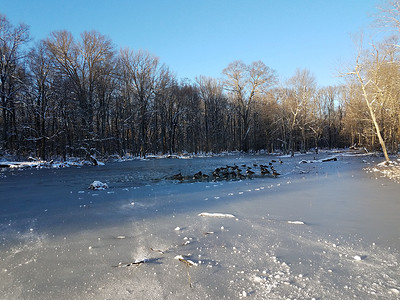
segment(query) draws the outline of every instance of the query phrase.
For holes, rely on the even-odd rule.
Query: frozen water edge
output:
[[[97,220],[90,213],[122,219],[114,224],[94,227],[81,226],[81,230],[68,230],[51,234],[39,226],[40,218],[32,219],[24,231],[14,231],[13,223],[1,232],[2,238],[17,235],[17,242],[10,246],[2,239],[0,267],[0,288],[7,299],[108,299],[183,299],[235,299],[246,297],[256,299],[330,298],[397,299],[399,287],[399,235],[395,232],[387,233],[388,229],[398,228],[399,220],[389,214],[396,209],[396,194],[399,190],[398,185],[370,177],[360,170],[363,164],[353,160],[341,161],[298,167],[298,161],[284,162],[285,176],[275,179],[261,179],[231,182],[182,184],[172,183],[146,186],[126,191],[121,188],[114,188],[114,195],[101,190],[98,197],[114,199],[123,194],[122,198],[97,209],[95,201],[89,208],[82,208],[86,218]],[[228,212],[238,218],[212,218],[198,216],[203,211]],[[92,201],[90,192],[80,193],[81,187],[76,186],[73,195]],[[144,260],[143,264],[122,268],[112,268],[112,266]],[[179,256],[198,265],[190,268],[175,258]],[[287,220],[303,222],[299,227]],[[188,283],[188,273],[191,279],[192,289]]]

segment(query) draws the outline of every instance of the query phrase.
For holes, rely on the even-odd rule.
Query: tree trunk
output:
[[[368,99],[368,96],[364,82],[359,72],[358,68],[356,68],[356,74],[361,85],[364,99],[368,107],[370,115],[372,119],[376,132],[379,141],[383,151],[384,155],[386,161],[390,161],[387,151],[385,143],[381,135],[380,128],[378,123],[376,119],[375,113],[371,104]]]

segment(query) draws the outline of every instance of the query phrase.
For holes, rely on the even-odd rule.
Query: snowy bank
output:
[[[34,169],[32,168],[41,169],[56,169],[70,167],[94,166],[102,166],[105,164],[99,161],[93,157],[89,160],[83,160],[75,158],[71,158],[66,161],[56,161],[52,160],[48,161],[33,159],[26,161],[7,161],[9,160],[0,161],[0,168],[19,169]]]
[[[380,174],[381,177],[385,177],[390,179],[398,183],[400,183],[400,159],[395,160],[397,161],[385,161],[380,163],[375,166],[363,169],[370,173],[375,173]]]

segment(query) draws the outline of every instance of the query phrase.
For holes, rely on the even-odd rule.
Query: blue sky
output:
[[[384,3],[378,0],[274,0],[150,0],[142,1],[114,0],[110,1],[102,0],[91,1],[79,0],[60,1],[48,0],[1,0],[0,13],[5,14],[14,25],[23,22],[30,26],[31,35],[35,41],[46,38],[51,31],[66,29],[76,37],[85,30],[96,30],[112,39],[117,48],[128,47],[135,50],[144,49],[157,56],[175,72],[180,79],[187,78],[193,81],[196,76],[203,75],[218,78],[225,67],[234,60],[242,60],[246,63],[259,60],[276,70],[282,82],[292,76],[297,68],[308,69],[314,74],[320,86],[333,85],[340,80],[337,76],[339,70],[354,56],[355,50],[352,37],[361,31],[369,32],[377,6]]]

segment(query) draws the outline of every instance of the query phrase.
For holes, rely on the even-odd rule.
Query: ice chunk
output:
[[[89,189],[96,190],[103,190],[108,188],[108,185],[107,184],[100,181],[94,181],[89,185]]]
[[[356,261],[361,261],[362,259],[362,257],[358,255],[356,255],[352,258]]]
[[[305,225],[306,224],[302,221],[288,221],[289,224],[301,225]]]
[[[231,218],[235,218],[235,216],[231,214],[219,213],[215,213],[201,212],[203,213],[198,214],[198,216],[207,217],[214,217]]]

